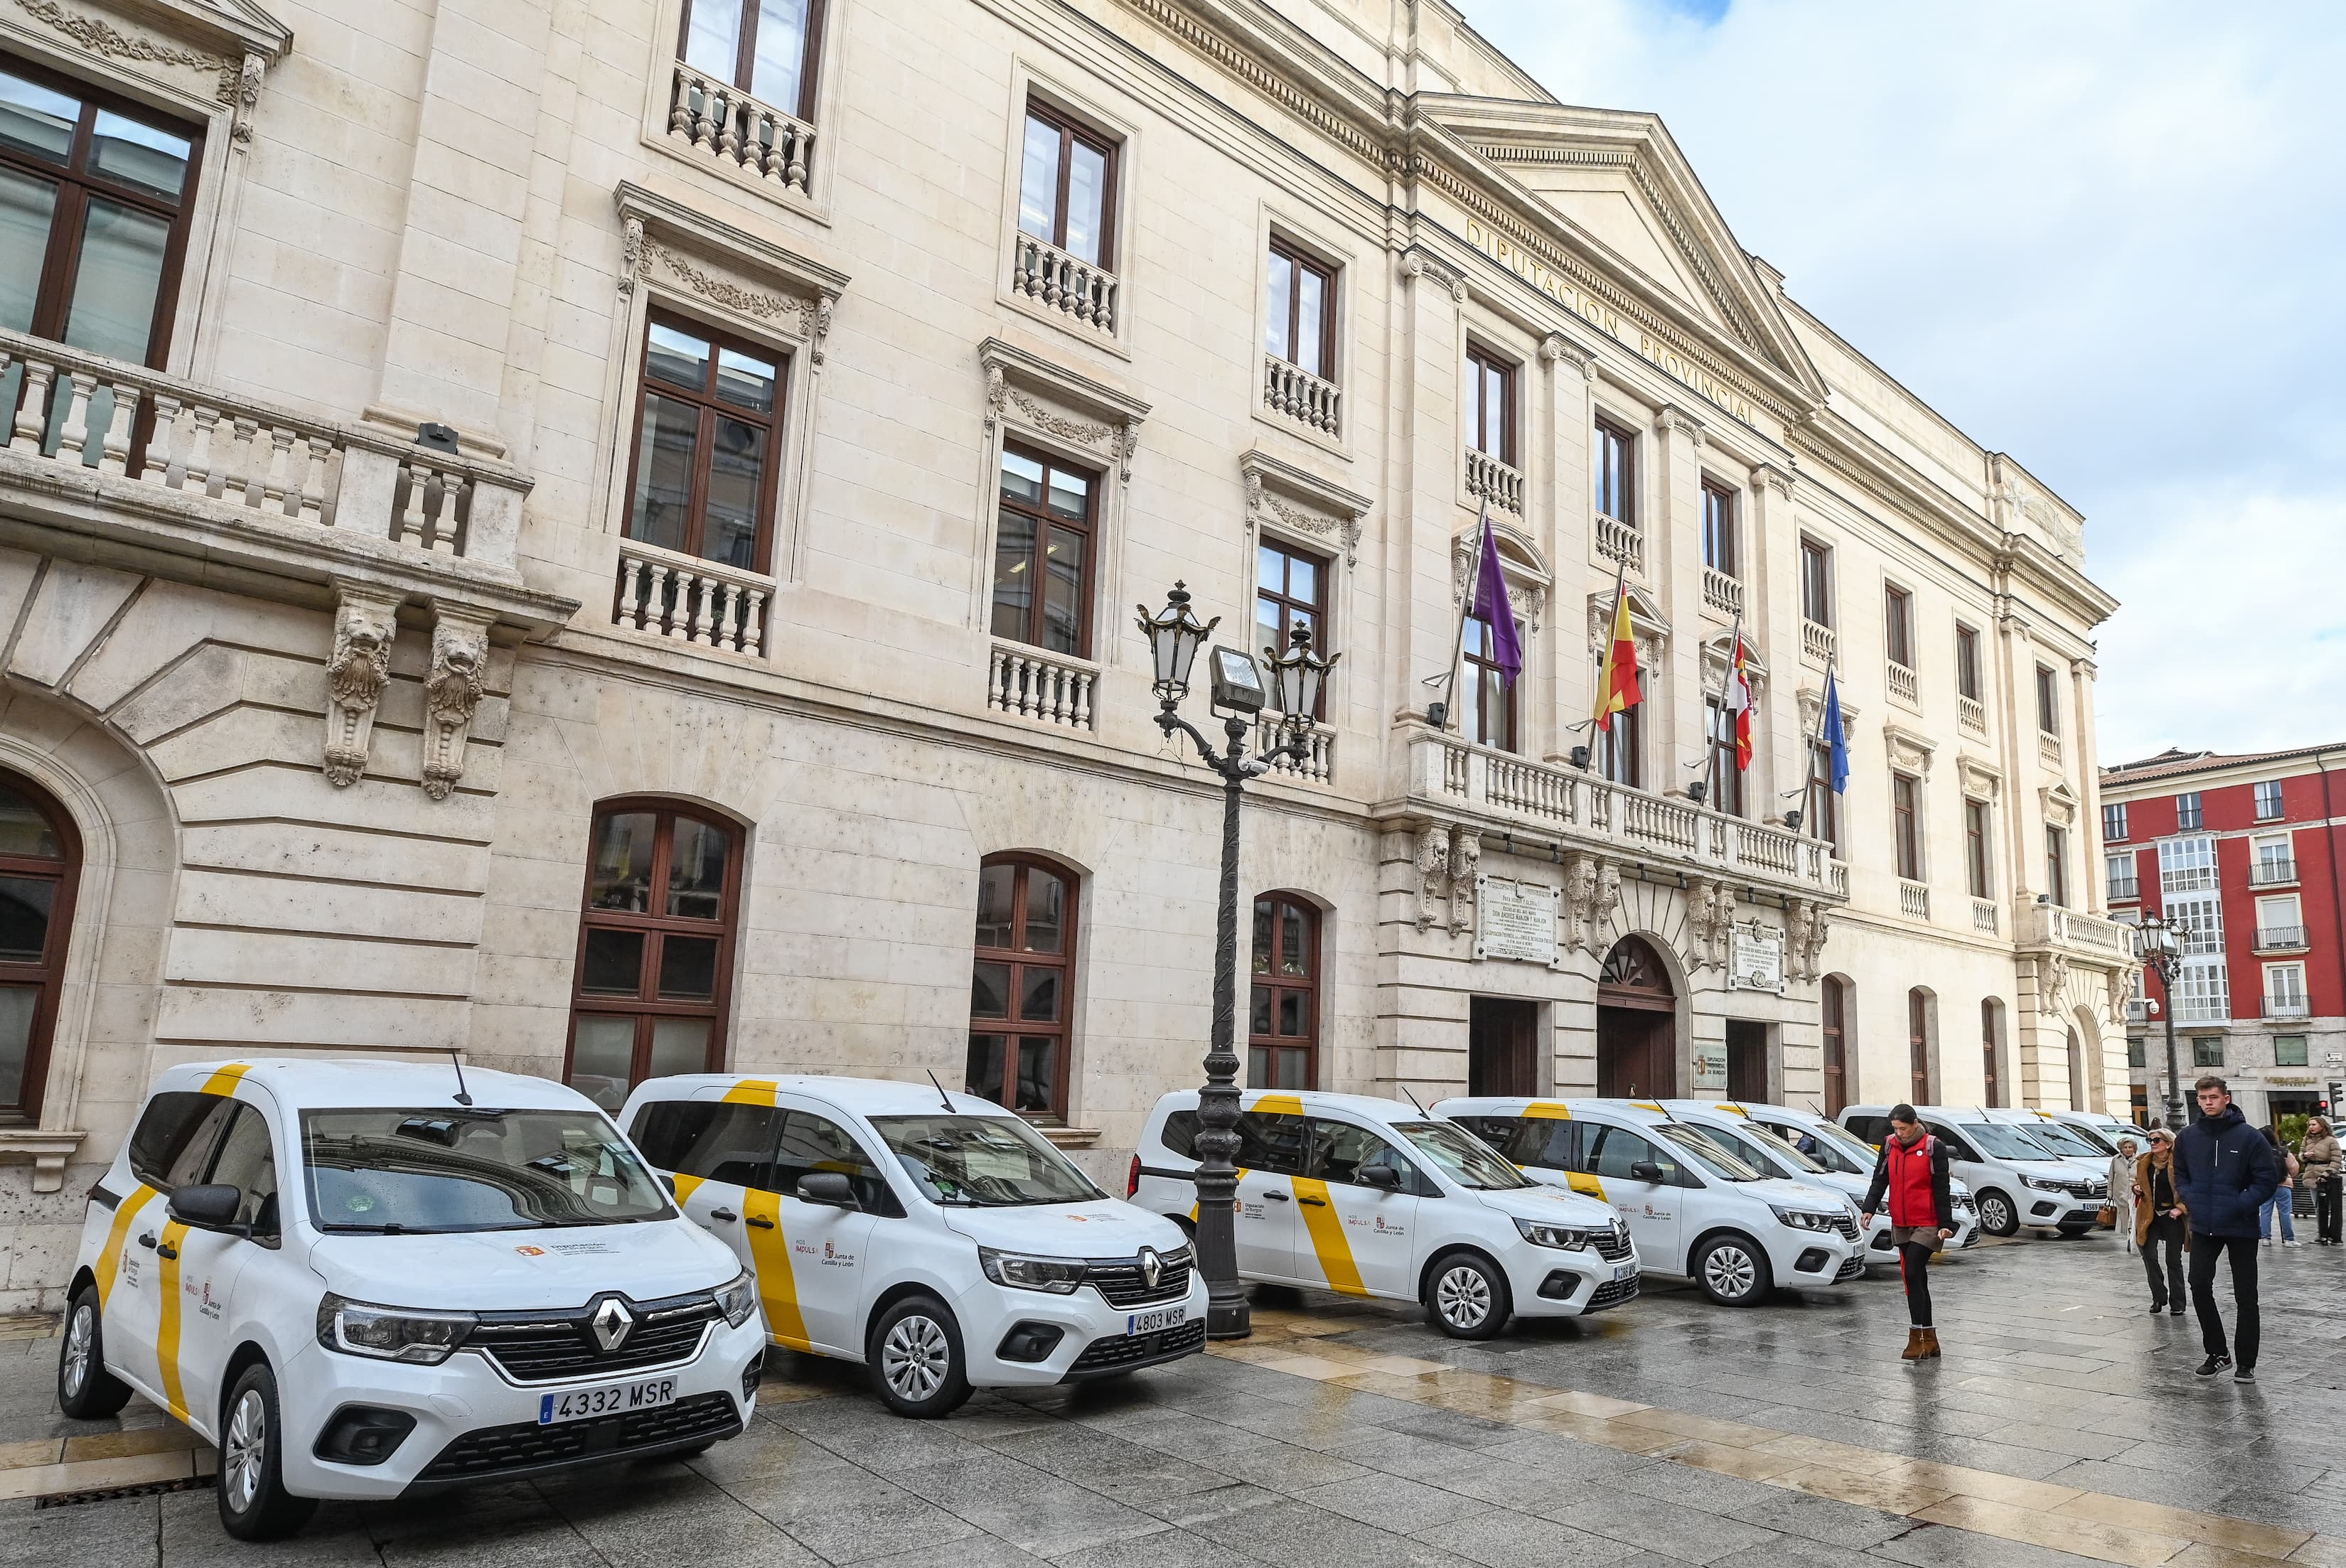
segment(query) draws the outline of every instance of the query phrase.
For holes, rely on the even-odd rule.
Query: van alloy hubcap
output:
[[[1706,1260],[1704,1269],[1705,1283],[1722,1297],[1736,1298],[1750,1293],[1756,1283],[1756,1272],[1751,1257],[1739,1247],[1729,1246],[1713,1248]]]
[[[1993,1232],[2001,1233],[2009,1223],[2011,1217],[2008,1207],[2000,1196],[1991,1195],[1980,1201],[1978,1206],[1981,1221],[1984,1227]]]
[[[248,1390],[240,1398],[232,1415],[221,1455],[223,1479],[231,1508],[240,1513],[251,1507],[261,1483],[261,1469],[268,1440],[266,1410],[258,1390]]]
[[[890,1389],[904,1399],[920,1401],[933,1396],[944,1383],[950,1362],[950,1346],[942,1327],[932,1319],[915,1315],[902,1319],[889,1329],[882,1349],[882,1373]]]
[[[75,1312],[68,1329],[63,1353],[63,1367],[67,1393],[77,1395],[82,1390],[91,1363],[96,1319],[95,1310],[86,1304],[82,1308]]]
[[[1436,1307],[1443,1319],[1454,1327],[1469,1329],[1477,1327],[1488,1317],[1492,1305],[1490,1286],[1479,1270],[1463,1266],[1446,1271],[1436,1285]]]

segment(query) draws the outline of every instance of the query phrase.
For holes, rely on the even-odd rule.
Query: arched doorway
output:
[[[0,1113],[36,1120],[39,1113],[80,868],[81,843],[73,823],[59,803],[28,779],[0,770]]]
[[[1625,936],[1608,952],[1599,973],[1597,993],[1597,1085],[1600,1097],[1666,1097],[1677,1094],[1676,995],[1668,970],[1651,945],[1637,936]]]
[[[1848,1027],[1850,981],[1839,975],[1828,975],[1822,980],[1821,988],[1821,1041],[1824,1115],[1836,1119],[1849,1103],[1850,1086],[1848,1069]]]

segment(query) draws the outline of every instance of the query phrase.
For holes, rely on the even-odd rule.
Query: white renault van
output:
[[[1692,1128],[1675,1123],[1652,1102],[1472,1097],[1441,1101],[1433,1113],[1467,1128],[1540,1181],[1604,1199],[1623,1216],[1646,1268],[1691,1278],[1715,1303],[1746,1307],[1766,1299],[1775,1287],[1829,1287],[1860,1277],[1863,1271],[1855,1205],[1836,1193],[1761,1175]]]
[[[1478,1339],[1498,1335],[1512,1316],[1576,1316],[1621,1305],[1639,1290],[1639,1261],[1628,1230],[1606,1205],[1535,1183],[1460,1128],[1399,1102],[1343,1094],[1249,1092],[1241,1095],[1239,1190],[1234,1225],[1239,1275],[1247,1279],[1423,1304],[1436,1326],[1454,1338]],[[1194,1222],[1198,1094],[1166,1095],[1155,1106],[1140,1138],[1127,1186],[1135,1201],[1159,1214]]]
[[[630,1095],[622,1115],[652,1164],[669,1176],[687,1214],[728,1245],[752,1271],[772,1342],[800,1351],[868,1364],[882,1401],[907,1417],[944,1416],[978,1387],[1035,1386],[1112,1377],[1196,1354],[1205,1345],[1207,1290],[1180,1227],[1106,1194],[1020,1116],[988,1100],[899,1082],[822,1076],[765,1078],[699,1074],[649,1080]]]
[[[753,1282],[729,1253],[688,1222],[606,1115],[576,1092],[543,1079],[437,1064],[258,1060],[174,1067],[158,1076],[125,1147],[88,1196],[57,1372],[59,1408],[76,1420],[115,1414],[136,1390],[219,1448],[219,1514],[231,1535],[258,1541],[298,1530],[321,1498],[383,1499],[619,1460],[697,1451],[744,1430],[765,1350]]]
[[[2009,1114],[1975,1107],[1916,1106],[1927,1131],[1947,1142],[1952,1172],[1972,1189],[1982,1226],[1991,1235],[2008,1237],[2025,1226],[2076,1237],[2092,1229],[2107,1192],[2106,1172],[2059,1156]],[[1889,1135],[1888,1105],[1858,1105],[1842,1111],[1842,1125],[1875,1147]]]
[[[1862,1175],[1836,1169],[1809,1156],[1754,1117],[1741,1102],[1658,1101],[1672,1119],[1698,1128],[1757,1171],[1826,1190],[1861,1206],[1871,1186],[1871,1167]],[[1957,1249],[1976,1244],[1979,1228],[1967,1187],[1951,1178],[1951,1194],[1957,1230],[1948,1246]],[[1877,1212],[1863,1238],[1863,1254],[1871,1263],[1894,1261],[1891,1222],[1886,1211]]]

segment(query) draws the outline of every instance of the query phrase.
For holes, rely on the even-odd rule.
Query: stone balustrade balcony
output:
[[[1827,666],[1833,659],[1836,645],[1836,636],[1831,628],[1815,621],[1803,618],[1801,628],[1802,657],[1805,661],[1820,667]]]
[[[1022,231],[1015,239],[1010,280],[1012,294],[1047,311],[1064,314],[1077,324],[1111,337],[1116,330],[1118,286],[1115,274]]]
[[[1911,709],[1919,711],[1921,704],[1918,676],[1913,668],[1892,660],[1885,661],[1886,687],[1892,699]]]
[[[615,623],[624,629],[726,652],[762,657],[766,652],[765,616],[776,586],[772,578],[632,540],[620,541]]]
[[[1703,572],[1703,595],[1706,605],[1721,615],[1731,618],[1742,615],[1744,606],[1744,585],[1736,576],[1717,568],[1706,566]],[[1612,519],[1599,517],[1600,550],[1603,546],[1603,525]]]
[[[1957,716],[1960,728],[1965,732],[1982,739],[1987,738],[1986,709],[1982,702],[1970,697],[1959,695],[1957,698]]]
[[[1525,475],[1518,470],[1486,453],[1470,447],[1465,453],[1465,485],[1467,494],[1479,501],[1487,499],[1494,508],[1521,516],[1525,504]]]
[[[1100,672],[1097,665],[1027,644],[996,637],[991,647],[984,702],[987,709],[1066,728],[1090,731],[1096,727],[1094,697]]]
[[[802,196],[808,192],[816,134],[815,127],[739,88],[678,61],[673,68],[668,137],[698,157],[758,182]]]
[[[1642,531],[1635,525],[1599,513],[1595,516],[1595,535],[1596,551],[1603,559],[1620,564],[1640,573],[1644,570]]]
[[[1271,765],[1271,771],[1280,777],[1324,785],[1334,782],[1335,729],[1323,722],[1313,723],[1304,738],[1307,749],[1302,758],[1282,758]],[[1257,717],[1254,744],[1258,755],[1289,740],[1285,716],[1268,709]]]
[[[2024,949],[2063,949],[2105,965],[2139,961],[2136,930],[2132,925],[2049,903],[2033,903],[2024,908],[2016,937]]]
[[[1918,881],[1902,879],[1899,883],[1901,914],[1910,919],[1927,921],[1930,918],[1930,897],[1927,884]]]
[[[2063,765],[2064,759],[2062,738],[2056,734],[2040,729],[2037,736],[2040,762],[2045,766],[2057,769]]]
[[[1264,355],[1264,404],[1270,411],[1290,418],[1311,429],[1331,436],[1341,435],[1341,388],[1276,355]]]

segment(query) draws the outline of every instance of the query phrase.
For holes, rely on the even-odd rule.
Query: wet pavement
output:
[[[1117,1384],[976,1399],[949,1421],[915,1424],[885,1414],[851,1369],[783,1356],[750,1432],[694,1461],[603,1469],[559,1482],[492,1487],[412,1504],[324,1507],[302,1536],[266,1548],[240,1547],[219,1532],[209,1489],[46,1507],[26,1494],[76,1476],[122,1485],[158,1463],[204,1469],[184,1432],[139,1402],[116,1422],[71,1423],[54,1411],[54,1338],[0,1335],[0,1564],[267,1563],[493,1567],[859,1563],[950,1568],[1055,1563],[1071,1568],[1352,1564],[1573,1568],[2060,1568],[2099,1561],[2152,1568],[2346,1568],[2346,1431],[2336,1420],[2346,1376],[2346,1249],[2265,1250],[2265,1348],[2255,1388],[2191,1376],[2201,1352],[2193,1318],[2149,1317],[2140,1263],[2108,1237],[1989,1245],[1944,1261],[1934,1279],[1945,1358],[1903,1366],[1903,1314],[1895,1276],[1741,1312],[1713,1308],[1688,1289],[1657,1285],[1627,1309],[1584,1321],[1520,1325],[1497,1341],[1470,1347],[1439,1337],[1414,1313],[1312,1296],[1264,1304],[1256,1339]]]

